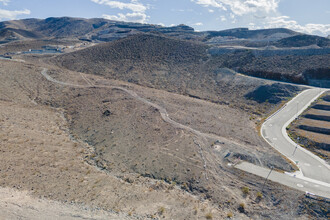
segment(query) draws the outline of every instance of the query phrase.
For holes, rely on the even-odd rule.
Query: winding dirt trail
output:
[[[159,111],[161,116],[164,121],[168,123],[177,128],[186,130],[193,133],[198,136],[203,138],[204,140],[209,139],[216,140],[220,140],[239,145],[239,143],[235,142],[223,137],[212,134],[206,133],[201,132],[188,126],[179,123],[171,119],[165,108],[157,104],[151,102],[146,99],[139,96],[138,94],[131,90],[129,90],[125,88],[116,86],[96,85],[92,84],[92,82],[82,75],[82,78],[89,84],[87,85],[80,85],[59,81],[53,78],[49,75],[47,73],[48,69],[44,68],[41,72],[41,73],[48,81],[65,86],[68,86],[80,88],[104,88],[115,89],[120,90],[128,94],[137,100],[142,102],[147,105],[151,106],[155,108]]]
[[[82,74],[80,74],[82,78],[86,81],[88,85],[80,85],[59,81],[53,78],[47,74],[48,69],[44,68],[41,73],[47,80],[60,85],[73,87],[80,88],[104,88],[115,89],[120,90],[128,94],[137,100],[145,104],[153,107],[159,111],[161,116],[164,121],[170,124],[174,127],[185,130],[189,131],[197,136],[202,138],[202,140],[198,141],[195,138],[194,141],[195,145],[198,147],[198,151],[203,161],[203,166],[205,173],[205,177],[208,181],[207,168],[207,163],[203,151],[202,145],[204,145],[208,138],[212,140],[224,140],[225,138],[210,134],[203,133],[190,127],[186,126],[175,121],[170,118],[165,108],[161,106],[151,102],[146,99],[141,97],[133,91],[122,87],[115,86],[95,85],[88,79]],[[226,142],[230,142],[227,139]]]

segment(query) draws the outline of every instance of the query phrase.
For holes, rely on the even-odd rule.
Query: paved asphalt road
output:
[[[268,176],[268,180],[282,184],[290,187],[304,192],[308,192],[316,195],[328,198],[330,198],[330,185],[326,186],[322,185],[295,177],[294,176],[274,171],[270,172],[270,169],[261,167],[247,162],[243,162],[239,164],[235,166],[235,167],[247,172],[254,174],[261,177],[265,178]]]
[[[316,99],[320,96],[322,92],[327,91],[325,89],[315,88],[303,91],[289,102],[280,110],[268,118],[262,126],[261,131],[263,137],[268,143],[282,154],[296,163],[300,170],[299,172],[283,174],[273,171],[269,179],[297,189],[299,190],[306,191],[322,196],[330,198],[330,167],[326,162],[305,149],[299,146],[289,138],[286,132],[286,127],[298,116]],[[263,177],[266,177],[265,173],[269,172],[267,169],[246,163],[243,163],[235,167]]]
[[[330,184],[330,166],[323,160],[316,156],[310,152],[299,146],[288,137],[286,132],[286,128],[292,120],[293,120],[300,114],[325,90],[318,89],[309,89],[301,93],[293,99],[282,109],[278,113],[274,115],[266,121],[263,125],[261,129],[262,135],[271,145],[281,153],[296,163],[301,170],[303,177],[309,178],[320,181]]]

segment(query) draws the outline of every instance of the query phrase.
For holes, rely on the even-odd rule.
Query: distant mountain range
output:
[[[64,17],[56,18],[53,17],[45,19],[28,19],[0,22],[0,42],[6,42],[30,39],[59,38],[77,38],[81,40],[100,42],[107,42],[115,40],[139,33],[157,33],[188,40],[200,41],[210,45],[238,45],[258,47],[271,46],[290,47],[288,46],[301,47],[315,45],[319,47],[330,47],[330,39],[322,37],[302,34],[288,29],[280,28],[274,29],[252,30],[245,28],[241,28],[219,31],[213,31],[197,32],[191,27],[185,25],[181,25],[170,27],[165,27],[158,25],[134,23],[130,23],[118,21],[113,21],[101,18],[89,19]]]
[[[193,87],[199,83],[201,73],[211,76],[203,81],[213,80],[214,74],[218,68],[228,68],[248,75],[276,80],[320,86],[330,87],[330,39],[318,36],[302,34],[288,29],[281,28],[273,29],[251,30],[244,28],[240,28],[218,31],[197,32],[191,27],[184,25],[165,27],[158,25],[121,22],[98,18],[90,19],[62,17],[61,18],[31,19],[0,22],[0,42],[5,43],[28,40],[54,42],[62,39],[84,42],[103,43],[79,52],[70,53],[57,58],[56,63],[67,68],[95,74],[101,74],[114,78],[136,82],[145,81],[141,84],[155,86],[158,81],[160,86],[165,85],[169,88],[178,81],[187,83]],[[163,76],[154,73],[164,71],[169,74],[166,78],[172,77],[173,82],[163,82]],[[197,77],[192,81],[187,80],[193,75]],[[176,85],[174,91],[180,87]],[[186,86],[180,89],[185,90]]]

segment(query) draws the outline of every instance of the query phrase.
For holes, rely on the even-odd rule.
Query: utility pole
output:
[[[273,166],[272,166],[270,171],[265,180],[263,184],[261,192],[263,192],[265,184],[266,184],[267,180],[271,173],[274,168]]]
[[[293,157],[298,147],[299,142],[299,137],[297,137],[297,141],[298,143],[296,143],[296,146],[292,155]]]
[[[297,116],[296,117],[298,118],[299,104],[299,101],[297,101],[297,115],[296,113]]]

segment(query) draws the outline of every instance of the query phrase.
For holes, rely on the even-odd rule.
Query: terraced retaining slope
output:
[[[330,98],[330,92],[327,92],[319,99],[314,103],[311,106],[300,118],[292,123],[289,129],[289,132],[292,138],[301,145],[318,155],[325,160],[330,161]]]

